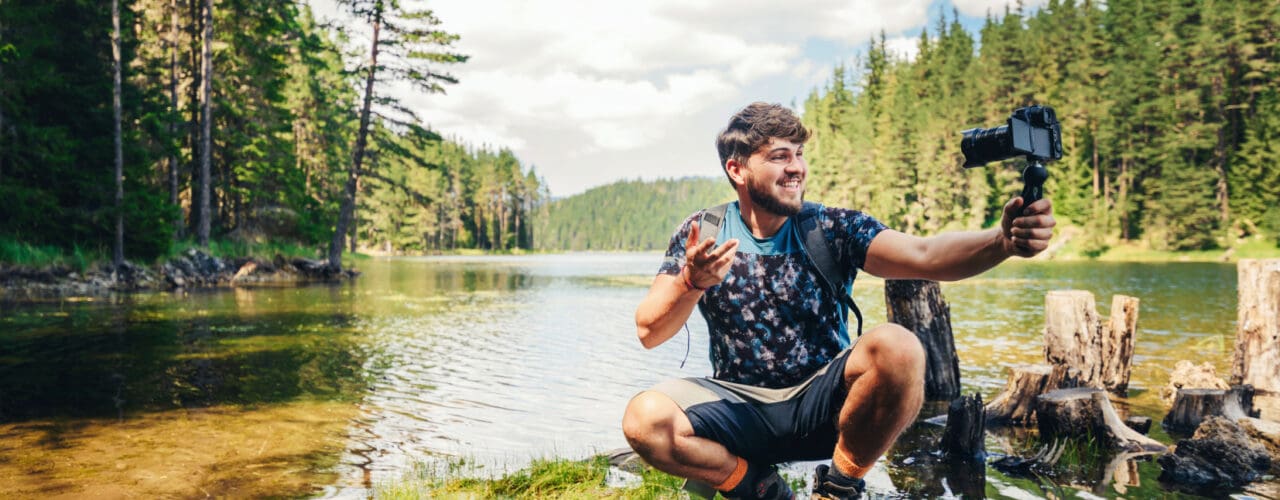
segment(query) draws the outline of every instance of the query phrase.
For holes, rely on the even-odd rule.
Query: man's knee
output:
[[[659,449],[669,449],[674,439],[676,413],[682,410],[667,396],[659,392],[645,391],[634,397],[628,404],[624,414],[622,425],[623,432],[632,449],[645,456]]]
[[[876,327],[859,340],[859,344],[866,342],[873,367],[883,375],[912,380],[923,380],[926,360],[924,348],[915,334],[899,325],[890,323]]]

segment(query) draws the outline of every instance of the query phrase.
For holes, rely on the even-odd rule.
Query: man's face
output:
[[[802,208],[805,183],[807,172],[807,163],[803,157],[804,147],[802,143],[795,143],[785,139],[771,138],[770,142],[748,157],[745,172],[745,183],[750,198],[755,205],[777,215],[790,216],[799,212]]]

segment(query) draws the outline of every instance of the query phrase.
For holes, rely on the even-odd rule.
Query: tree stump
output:
[[[1261,260],[1245,259],[1238,263],[1238,319],[1231,380],[1232,384],[1248,384],[1264,394],[1280,394],[1280,259]]]
[[[1252,403],[1254,392],[1251,386],[1235,386],[1228,390],[1214,389],[1178,389],[1173,407],[1161,423],[1165,429],[1174,432],[1188,434],[1192,432],[1206,419],[1211,416],[1221,416],[1233,421],[1257,416]]]
[[[995,425],[1012,425],[1027,426],[1036,424],[1035,408],[1037,396],[1056,389],[1074,387],[1078,385],[1072,376],[1067,375],[1068,369],[1062,366],[1040,365],[1018,365],[1010,369],[1009,378],[1004,391],[991,400],[985,409],[985,417],[988,423]]]
[[[981,462],[985,456],[984,440],[985,429],[981,396],[976,393],[972,396],[966,396],[955,399],[950,403],[947,421],[941,441],[941,450],[945,458],[962,461],[976,461]]]
[[[1102,347],[1099,332],[1100,321],[1097,313],[1093,294],[1087,291],[1075,290],[1048,291],[1046,298],[1044,341],[1046,361],[1051,364],[1079,370],[1081,374],[1081,385],[1089,387],[1100,387]]]
[[[1130,375],[1139,299],[1122,295],[1114,295],[1110,319],[1107,324],[1101,324],[1092,292],[1078,290],[1050,291],[1046,296],[1046,325],[1044,333],[1046,359],[1050,364],[1080,371],[1080,386],[1104,388],[1122,395],[1126,393]]]
[[[1129,452],[1144,451],[1163,451],[1167,449],[1164,445],[1129,428],[1121,420],[1109,400],[1106,391],[1096,388],[1075,388],[1055,390],[1037,397],[1037,420],[1041,437],[1049,439],[1064,437],[1068,438],[1091,436],[1108,449],[1116,449]]]
[[[898,324],[913,332],[923,345],[926,355],[925,397],[930,400],[945,400],[960,396],[960,373],[951,326],[949,306],[943,297],[937,282],[925,280],[885,280],[885,293],[888,321]]]
[[[1109,323],[1102,329],[1101,354],[1102,363],[1100,377],[1102,387],[1117,394],[1126,395],[1131,372],[1131,364],[1133,355],[1139,302],[1139,298],[1114,294],[1111,307]]]

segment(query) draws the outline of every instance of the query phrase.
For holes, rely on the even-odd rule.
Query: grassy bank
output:
[[[623,488],[611,488],[605,484],[609,469],[608,457],[598,456],[586,460],[548,459],[535,460],[526,468],[498,478],[488,479],[479,477],[483,468],[473,462],[462,460],[438,467],[419,466],[403,479],[379,486],[375,494],[376,498],[391,499],[452,498],[608,499],[661,499],[682,497],[681,486],[684,480],[647,468],[637,475],[642,479],[638,484]]]

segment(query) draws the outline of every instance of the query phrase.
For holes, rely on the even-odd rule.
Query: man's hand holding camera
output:
[[[1004,207],[1001,225],[1001,233],[1003,248],[1010,255],[1025,257],[1031,257],[1047,249],[1056,222],[1052,214],[1052,206],[1049,199],[1041,199],[1031,204],[1024,210],[1022,196],[1011,199]]]
[[[719,247],[714,247],[715,241],[714,237],[699,241],[699,225],[695,222],[690,229],[689,236],[686,246],[686,263],[681,272],[685,285],[691,289],[705,290],[722,282],[731,267],[738,243],[737,239],[732,239]]]

